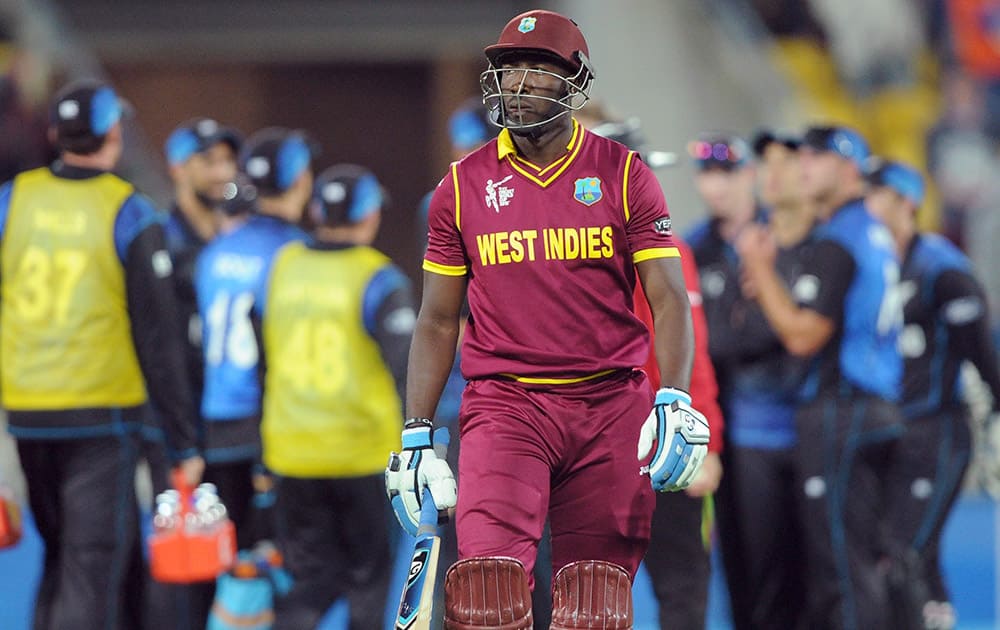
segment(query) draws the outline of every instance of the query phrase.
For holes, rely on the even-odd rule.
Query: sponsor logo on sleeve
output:
[[[654,230],[658,233],[665,236],[670,236],[672,233],[672,222],[670,217],[664,217],[655,220],[653,224]]]

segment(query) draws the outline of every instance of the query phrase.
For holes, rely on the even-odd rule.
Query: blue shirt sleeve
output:
[[[400,289],[408,286],[410,281],[400,269],[394,265],[390,264],[379,270],[372,278],[365,290],[362,311],[364,326],[370,335],[374,335],[378,324],[377,319],[378,311],[388,296]]]
[[[6,182],[0,189],[0,239],[3,236],[9,211],[9,208],[12,191],[13,182]]]
[[[119,211],[114,224],[114,241],[120,261],[125,262],[130,245],[137,236],[150,225],[163,222],[160,215],[149,199],[140,194],[136,193],[128,197]]]

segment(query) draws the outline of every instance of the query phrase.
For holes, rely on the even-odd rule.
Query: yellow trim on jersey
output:
[[[587,381],[602,377],[619,370],[616,368],[601,371],[587,376],[571,378],[554,378],[532,377],[523,377],[508,373],[501,373],[500,375],[514,380],[521,383],[530,384],[573,384]]]
[[[460,190],[457,169],[458,163],[453,161],[451,168],[454,188],[455,204],[455,222],[456,228],[460,233],[461,229],[461,223]]]
[[[662,248],[653,248],[636,251],[633,255],[633,261],[635,264],[648,260],[662,258],[678,258],[682,255],[677,247],[664,247]]]
[[[510,154],[517,155],[517,150],[510,133],[507,129],[503,129],[498,133],[497,141],[498,161],[501,161]]]
[[[453,266],[436,263],[425,259],[422,266],[423,270],[441,275],[456,277],[459,277],[467,275],[467,266]]]
[[[518,156],[516,148],[508,130],[502,130],[498,138],[498,160],[506,159],[512,168],[527,178],[545,188],[554,181],[572,163],[582,147],[585,129],[573,118],[574,132],[566,148],[570,153],[563,156],[546,167],[542,168]],[[555,168],[557,169],[546,179],[540,179],[544,174]],[[535,172],[531,172],[522,166],[522,164],[531,167]]]
[[[635,155],[635,151],[629,151],[627,155],[625,166],[625,170],[623,178],[623,205],[625,220],[627,224],[630,220],[629,197],[629,179],[632,160]]]

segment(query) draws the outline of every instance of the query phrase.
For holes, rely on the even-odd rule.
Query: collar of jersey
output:
[[[514,170],[543,187],[547,186],[551,183],[572,163],[582,146],[585,131],[575,118],[573,120],[573,133],[569,142],[566,146],[567,153],[547,166],[541,167],[530,162],[518,156],[516,147],[509,131],[505,129],[501,130],[497,140],[498,161],[506,160]]]

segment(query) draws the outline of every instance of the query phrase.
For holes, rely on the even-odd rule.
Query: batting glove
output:
[[[391,452],[385,472],[385,479],[387,495],[396,517],[403,529],[411,535],[416,535],[419,524],[425,488],[429,491],[436,508],[443,511],[455,507],[457,500],[457,485],[453,474],[447,462],[435,453],[432,442],[432,423],[426,419],[411,419],[405,425],[402,434],[402,453]]]
[[[682,390],[666,387],[657,391],[653,408],[640,431],[637,455],[640,461],[645,460],[656,442],[656,449],[648,466],[643,466],[641,472],[649,475],[653,489],[657,491],[677,491],[688,487],[695,477],[705,457],[710,436],[708,422],[702,414],[692,408],[690,395]]]

